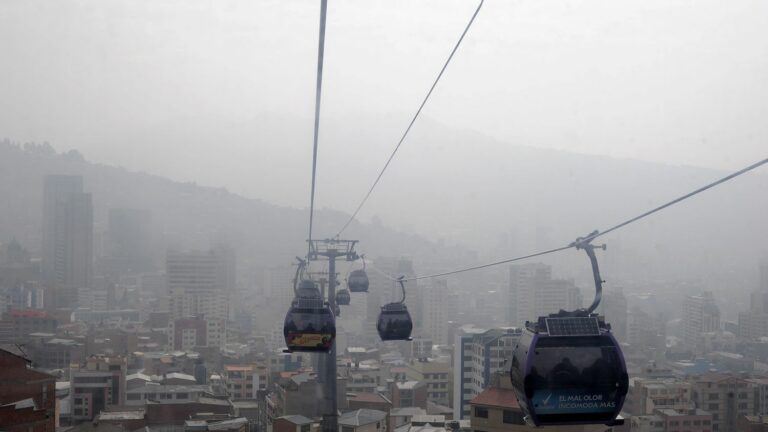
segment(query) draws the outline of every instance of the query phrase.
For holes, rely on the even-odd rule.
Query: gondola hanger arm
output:
[[[575,247],[577,249],[583,249],[589,257],[592,269],[595,286],[595,297],[592,304],[586,309],[587,314],[590,314],[594,312],[600,304],[602,295],[602,285],[605,281],[601,277],[599,269],[599,265],[595,254],[594,249],[599,249],[606,250],[606,245],[593,245],[591,242],[599,235],[599,231],[596,230],[584,237],[580,237],[570,244],[571,247]]]

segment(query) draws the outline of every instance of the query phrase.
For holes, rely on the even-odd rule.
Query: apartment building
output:
[[[507,362],[511,357],[512,349],[522,333],[521,329],[512,327],[485,330],[468,327],[462,327],[456,336],[454,347],[453,370],[453,400],[454,420],[468,419],[470,414],[469,402],[482,392],[490,383],[492,375],[498,371],[506,370],[508,366]]]
[[[733,375],[721,373],[709,373],[704,375],[691,377],[689,381],[692,387],[692,399],[698,408],[706,411],[712,414],[712,432],[718,432],[735,431],[738,418],[747,415],[752,415],[754,411],[754,390],[748,381]]]

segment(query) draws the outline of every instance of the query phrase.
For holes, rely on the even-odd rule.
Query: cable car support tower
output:
[[[344,240],[336,239],[314,240],[308,240],[309,246],[308,261],[318,261],[324,258],[328,260],[328,272],[327,299],[331,311],[337,311],[336,298],[337,277],[336,268],[336,258],[342,258],[347,261],[356,261],[359,257],[354,249],[358,240]],[[329,352],[318,356],[318,379],[323,389],[322,417],[321,432],[338,432],[337,381],[337,356],[335,340]]]

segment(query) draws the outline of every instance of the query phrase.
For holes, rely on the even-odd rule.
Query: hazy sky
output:
[[[287,170],[306,170],[311,140],[319,1],[189,0],[98,0],[60,1],[7,0],[0,2],[0,136],[20,141],[49,141],[59,150],[77,148],[92,160],[261,195],[248,185]],[[573,0],[526,1],[488,0],[424,113],[432,122],[488,135],[502,142],[671,163],[733,169],[766,156],[768,137],[768,7],[767,1]],[[379,167],[435,76],[478,2],[463,0],[329,0],[323,109],[325,135],[321,135],[321,158],[327,162],[347,152],[328,141],[351,130],[380,144],[366,154]],[[265,197],[285,204],[304,205],[306,178],[301,176],[295,198]]]

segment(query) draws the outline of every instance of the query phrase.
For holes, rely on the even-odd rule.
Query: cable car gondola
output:
[[[628,375],[624,359],[618,343],[610,331],[610,325],[593,312],[599,304],[602,290],[602,282],[592,245],[586,240],[578,239],[575,246],[586,251],[592,264],[596,288],[596,298],[589,308],[570,312],[564,311],[540,318],[535,322],[527,322],[523,333],[513,351],[510,375],[520,405],[525,415],[526,422],[534,426],[592,424],[618,425],[623,423],[623,419],[618,418],[628,389]]]
[[[314,281],[304,279],[300,283],[285,319],[284,326],[284,335],[286,344],[289,351],[308,352],[327,352],[331,350],[336,335],[335,318],[327,303],[325,303]]]
[[[368,292],[369,284],[369,280],[366,272],[365,271],[365,259],[366,258],[362,257],[363,269],[358,269],[351,272],[347,278],[347,283],[349,291],[353,293]]]
[[[410,315],[404,302],[406,294],[402,275],[398,280],[401,287],[403,296],[400,302],[390,303],[382,307],[378,318],[377,327],[379,335],[382,341],[399,340],[410,340],[413,324]]]
[[[350,304],[351,300],[350,292],[346,289],[340,289],[336,294],[336,303],[339,305],[343,305],[345,306]]]

